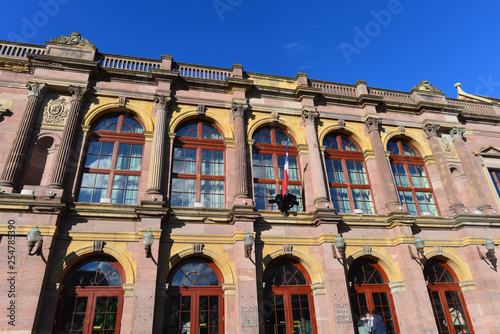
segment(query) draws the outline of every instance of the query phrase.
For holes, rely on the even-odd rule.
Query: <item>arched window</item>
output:
[[[348,280],[350,288],[350,296],[351,306],[356,316],[362,314],[363,310],[367,310],[371,311],[375,310],[380,314],[384,321],[387,332],[389,334],[399,333],[398,325],[391,293],[387,280],[384,276],[379,265],[366,259],[362,259],[354,262],[350,267],[348,274]]]
[[[325,153],[325,161],[331,197],[334,206],[339,213],[351,213],[355,210],[361,210],[366,214],[373,214],[374,210],[369,181],[364,162],[364,157],[357,143],[351,138],[341,134],[334,134],[328,136],[323,140],[323,144],[326,148]]]
[[[123,304],[123,291],[122,284],[123,270],[114,260],[94,257],[83,261],[70,271],[66,278],[60,300],[55,325],[55,333],[108,334],[120,332],[121,317]]]
[[[313,299],[311,294],[310,281],[303,268],[299,263],[289,260],[278,260],[267,267],[264,273],[263,280],[265,284],[264,295],[265,334],[286,333],[317,333],[314,311]]]
[[[429,215],[438,216],[438,211],[437,206],[434,200],[432,187],[427,177],[424,161],[416,149],[409,143],[396,139],[388,141],[387,149],[390,155],[391,166],[401,202],[406,208],[411,215]]]
[[[473,333],[471,326],[471,322],[459,284],[458,284],[454,274],[447,265],[436,260],[431,259],[425,264],[424,271],[424,276],[428,284],[428,289],[436,322],[440,334],[468,334]]]
[[[224,145],[223,138],[220,131],[213,125],[209,123],[201,121],[194,121],[186,124],[177,130],[177,135],[174,146],[172,178],[171,206],[176,206],[193,207],[195,202],[202,203],[204,207],[213,208],[224,208],[225,204],[224,189],[225,176],[224,175]]]
[[[169,286],[166,304],[166,322],[164,326],[164,333],[212,333],[216,334],[223,333],[223,294],[221,276],[217,268],[212,262],[202,259],[192,259],[174,267],[169,276]]]
[[[276,204],[270,204],[268,199],[274,199],[276,194],[280,194],[284,173],[284,167],[286,159],[286,154],[287,134],[280,129],[272,127],[266,127],[261,129],[253,135],[254,142],[252,155],[253,167],[254,189],[254,198],[257,210],[277,210]],[[289,137],[289,144],[288,191],[297,197],[300,206],[294,206],[290,211],[302,211],[302,194],[298,160],[298,153],[293,138]]]
[[[78,200],[80,202],[86,202],[99,203],[102,198],[111,198],[111,203],[122,204],[136,204],[138,192],[144,141],[144,128],[138,119],[128,114],[112,114],[97,122],[91,135]]]

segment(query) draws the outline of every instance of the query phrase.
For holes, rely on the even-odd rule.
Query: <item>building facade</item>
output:
[[[46,46],[0,41],[0,184],[1,332],[31,333],[357,333],[357,318],[364,309],[379,311],[389,333],[500,333],[500,282],[494,250],[500,239],[500,130],[499,100],[465,93],[457,83],[458,99],[448,97],[424,80],[409,92],[368,87],[362,80],[353,85],[314,80],[299,72],[295,78],[247,72],[238,63],[226,69],[181,63],[164,54],[160,60],[104,54],[77,32],[49,40]],[[287,153],[288,192],[296,196],[298,204],[283,214],[272,201],[281,190]]]

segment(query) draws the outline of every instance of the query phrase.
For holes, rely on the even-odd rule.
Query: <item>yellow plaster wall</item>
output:
[[[63,259],[58,263],[56,265],[51,276],[51,283],[61,283],[65,275],[71,267],[81,260],[89,256],[96,255],[96,254],[93,250],[93,242],[85,241],[72,241],[68,247]],[[125,273],[125,284],[134,284],[135,280],[135,274],[137,262],[132,260],[133,251],[127,251],[127,243],[123,242],[107,242],[101,254],[110,256],[118,261],[123,268]]]
[[[133,112],[143,123],[145,127],[145,131],[154,131],[154,117],[152,117],[152,109],[155,103],[148,101],[136,100],[127,98],[125,106],[120,105],[117,98],[101,96],[96,96],[95,100],[90,105],[88,109],[85,113],[82,122],[82,126],[89,126],[99,118],[107,113],[119,111],[126,111]]]
[[[403,281],[400,269],[398,263],[394,262],[392,255],[387,253],[386,247],[372,247],[371,257],[378,259],[378,263],[382,268],[387,276],[389,281],[388,283],[394,282],[398,282]],[[348,267],[357,259],[361,257],[365,256],[364,252],[362,248],[355,248],[347,247],[346,250],[346,259]]]
[[[364,123],[350,122],[345,122],[345,125],[342,131],[347,133],[360,145],[361,151],[372,150],[372,146],[369,138],[365,134]],[[328,120],[322,120],[323,125],[318,125],[318,137],[320,145],[322,145],[324,139],[327,135],[340,129],[336,121]]]
[[[301,116],[280,115],[278,122],[281,126],[285,128],[291,135],[295,141],[297,145],[306,145],[306,139],[305,132],[302,125],[300,124],[301,120]],[[247,138],[249,139],[253,138],[254,133],[261,127],[269,125],[272,123],[272,119],[268,113],[254,112],[255,118],[253,119],[248,119],[248,129]]]
[[[406,137],[408,141],[412,143],[418,150],[422,157],[429,156],[433,155],[429,145],[424,139],[424,135],[421,129],[409,128],[405,128],[405,132],[400,132],[397,127],[388,126],[384,126],[386,131],[381,133],[381,139],[385,149],[389,140],[395,136],[399,136]]]
[[[447,263],[453,270],[458,278],[459,282],[465,281],[469,281],[473,280],[473,278],[469,268],[466,262],[462,259],[461,255],[457,254],[455,248],[446,247],[448,248],[442,248],[441,251],[442,253],[439,255],[441,259],[445,258]],[[426,250],[424,250],[425,257],[428,261],[433,257],[438,256],[433,248],[429,248]]]
[[[233,125],[229,123],[230,112],[229,109],[211,108],[207,108],[205,114],[205,119],[211,121],[218,126],[223,133],[223,138],[234,138],[234,129]],[[169,133],[174,133],[179,125],[186,121],[192,119],[199,118],[197,110],[197,107],[191,106],[182,105],[178,105],[176,109],[172,114],[169,126]]]

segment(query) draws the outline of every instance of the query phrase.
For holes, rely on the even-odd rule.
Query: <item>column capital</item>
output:
[[[304,125],[311,124],[315,125],[315,122],[318,117],[319,119],[320,114],[315,108],[313,109],[305,109],[302,111],[302,115],[301,115]]]
[[[452,137],[453,141],[454,141],[458,139],[463,139],[463,135],[465,131],[465,129],[461,127],[454,127],[450,130],[450,134]]]
[[[381,120],[377,118],[373,117],[367,117],[365,121],[365,125],[367,128],[369,132],[369,133],[375,130],[379,131],[379,127],[381,123]]]
[[[171,100],[171,98],[170,96],[154,94],[154,101],[156,104],[158,109],[163,109],[167,108],[168,105]]]
[[[76,86],[70,85],[69,88],[69,92],[72,96],[72,100],[77,100],[82,101],[87,91],[86,87],[80,86]]]
[[[432,137],[437,136],[438,131],[440,128],[440,126],[436,124],[427,123],[423,128],[423,130],[426,135],[428,139]]]
[[[244,117],[246,113],[249,109],[247,104],[233,102],[231,106],[231,118],[233,119],[236,117]]]
[[[45,93],[46,93],[47,89],[47,85],[43,83],[33,82],[28,82],[26,85],[26,86],[29,90],[28,96],[33,96],[37,97],[42,98]]]

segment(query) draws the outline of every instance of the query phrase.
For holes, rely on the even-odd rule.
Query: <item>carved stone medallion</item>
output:
[[[59,125],[64,124],[68,113],[68,103],[66,98],[61,97],[54,100],[54,99],[50,100],[44,110],[43,113],[42,123],[52,124]]]
[[[53,38],[49,41],[51,42],[63,45],[70,45],[81,46],[91,48],[95,48],[95,45],[92,43],[87,39],[83,38],[79,32],[72,32],[71,35],[61,36],[55,37],[57,38]]]
[[[447,159],[448,158],[456,158],[456,155],[454,146],[452,141],[451,136],[443,134],[441,138],[439,138],[444,153]]]

